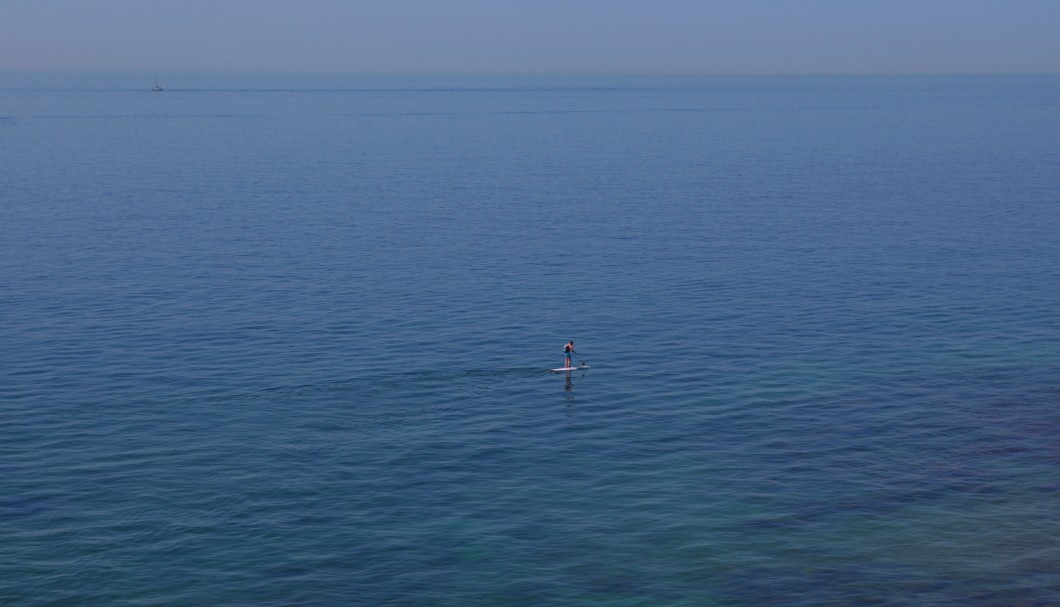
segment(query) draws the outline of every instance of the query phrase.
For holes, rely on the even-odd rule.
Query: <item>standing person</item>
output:
[[[571,355],[576,352],[574,349],[574,344],[573,339],[566,344],[564,348],[565,360],[565,368],[569,368],[572,366],[571,361]]]

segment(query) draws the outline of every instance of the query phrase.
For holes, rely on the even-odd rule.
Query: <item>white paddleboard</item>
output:
[[[582,366],[568,367],[551,369],[552,372],[558,372],[556,373],[565,372],[569,372],[577,370],[581,370],[590,369],[589,365],[580,365]]]

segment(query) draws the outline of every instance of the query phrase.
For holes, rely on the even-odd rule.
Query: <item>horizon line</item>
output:
[[[737,71],[532,71],[522,70],[505,71],[413,70],[343,70],[311,69],[172,69],[108,68],[104,69],[54,68],[0,68],[0,73],[66,74],[73,73],[142,74],[258,74],[380,76],[635,76],[865,76],[943,76],[1006,75],[1060,75],[1060,69],[972,70],[867,70],[863,71],[845,70]]]

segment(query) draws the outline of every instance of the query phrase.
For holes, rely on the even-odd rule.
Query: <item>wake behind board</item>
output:
[[[576,370],[581,370],[590,369],[589,365],[584,364],[579,366],[559,368],[550,369],[550,371],[558,373],[575,371]]]

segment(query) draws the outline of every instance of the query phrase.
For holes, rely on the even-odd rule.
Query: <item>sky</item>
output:
[[[0,71],[243,71],[393,73],[653,73],[676,74],[851,73],[955,73],[1060,72],[1060,0],[0,0]]]

